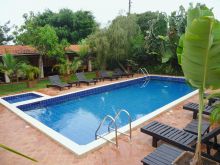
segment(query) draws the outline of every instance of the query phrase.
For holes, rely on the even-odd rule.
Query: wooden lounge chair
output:
[[[113,73],[113,75],[121,77],[130,77],[131,76],[132,78],[134,74],[132,73],[127,73],[123,71],[119,68],[116,68]]]
[[[60,77],[57,75],[53,75],[55,76],[49,76],[49,78],[50,84],[47,85],[47,89],[49,87],[55,87],[60,89],[61,90],[66,87],[70,88],[72,86],[73,85],[61,82]]]
[[[152,145],[153,147],[157,147],[157,143],[160,139],[161,140],[179,147],[181,146],[181,148],[186,150],[190,148],[192,142],[194,142],[197,138],[197,136],[196,135],[170,126],[156,121],[154,121],[149,124],[141,128],[141,132],[145,133],[153,137]]]
[[[177,148],[166,144],[162,144],[160,147],[156,148],[153,152],[148,155],[142,160],[140,161],[144,164],[142,165],[171,165],[174,160],[179,156],[182,154],[183,150]]]
[[[193,112],[193,119],[196,119],[197,117],[197,115],[199,111],[199,104],[190,102],[186,104],[183,106],[184,111],[185,110],[188,110]],[[212,111],[213,111],[215,107],[213,106],[206,105],[203,112],[204,115],[210,115]]]
[[[187,151],[193,151],[196,144],[197,135],[171,126],[155,121],[141,128],[141,132],[145,133],[153,137],[152,145],[153,147],[157,147],[157,143],[160,139],[161,140],[177,147]],[[210,143],[210,139],[214,139],[214,144],[217,143],[217,135],[219,135],[220,133],[220,128],[216,128],[208,133],[203,135],[202,142],[205,143]],[[210,150],[207,146],[207,152],[208,154]]]
[[[184,151],[173,146],[168,145],[166,144],[162,144],[151,153],[145,157],[140,161],[144,164],[142,165],[171,165],[176,158],[181,155]],[[216,152],[216,154],[212,156],[204,153],[202,153],[202,155],[217,162],[219,162],[220,161],[218,155],[216,155],[220,152]]]
[[[81,73],[76,73],[76,76],[80,84],[81,83],[86,83],[88,86],[91,82],[92,83],[96,84],[97,80],[91,79],[87,79],[84,74],[83,72],[79,72]]]
[[[218,97],[210,97],[212,98],[208,98],[208,105],[210,106],[214,104],[215,103],[220,101],[220,98]],[[204,93],[204,99],[205,99],[209,96],[211,95],[207,93]]]
[[[107,73],[109,72],[102,70],[104,71],[100,71],[99,74],[100,78],[104,79],[103,80],[107,79],[112,81],[113,79],[117,79],[116,80],[120,77],[118,76],[113,75],[111,76]]]

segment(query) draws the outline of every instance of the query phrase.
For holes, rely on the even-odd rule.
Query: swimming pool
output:
[[[31,124],[70,150],[78,155],[81,155],[94,149],[101,146],[103,144],[107,142],[102,139],[95,140],[95,132],[100,122],[106,114],[114,116],[119,110],[124,109],[128,111],[132,118],[132,127],[136,127],[147,120],[157,115],[171,107],[197,93],[197,91],[186,84],[184,78],[176,78],[156,76],[149,76],[150,81],[143,86],[145,78],[135,78],[131,80],[125,80],[127,81],[113,83],[97,87],[92,87],[89,89],[53,97],[27,104],[20,105],[16,107],[7,105],[10,109]],[[120,132],[124,132],[128,130],[127,121],[127,117],[122,115],[117,122]],[[105,133],[107,130],[107,122],[101,130],[99,134]],[[110,139],[114,138],[114,132],[108,135],[105,138]]]
[[[2,99],[10,103],[16,103],[29,100],[36,99],[44,96],[34,93],[24,93],[26,94],[21,94],[5,97],[2,98]]]

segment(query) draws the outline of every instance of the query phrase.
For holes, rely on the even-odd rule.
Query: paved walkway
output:
[[[7,145],[38,160],[38,163],[34,163],[29,160],[23,158],[4,150],[0,150],[0,165],[30,165],[34,164],[41,165],[106,165],[141,165],[140,160],[146,155],[153,151],[154,149],[151,145],[152,140],[151,137],[140,132],[141,125],[137,128],[133,130],[133,137],[130,143],[127,137],[121,136],[119,138],[119,148],[117,149],[114,145],[110,144],[106,144],[101,148],[90,153],[84,156],[79,158],[56,142],[45,135],[38,130],[28,124],[2,105],[0,105],[0,143]],[[182,105],[189,101],[198,101],[196,96],[195,96],[167,111],[158,116],[153,119],[179,128],[183,128],[192,118],[192,113],[182,110]],[[82,89],[88,86],[82,86],[79,88],[73,88],[69,90],[59,91],[55,89],[43,89],[37,91],[45,94],[54,95]],[[143,126],[151,121],[148,121],[142,125]]]

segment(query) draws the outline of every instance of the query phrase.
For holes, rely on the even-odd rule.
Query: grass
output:
[[[40,80],[36,85],[34,88],[27,88],[26,82],[22,82],[16,83],[6,84],[0,85],[0,96],[5,95],[18,93],[23,92],[34,90],[41,89],[41,88],[45,88],[47,86],[45,85],[49,83],[49,81],[47,80]]]
[[[33,88],[27,88],[26,82],[22,82],[16,83],[6,84],[0,85],[0,96],[12,94],[24,92],[46,88],[46,85],[50,83],[49,82],[48,80],[39,80],[35,87]],[[91,79],[95,77],[95,72],[87,72],[89,73],[85,73],[86,77],[89,79]],[[75,75],[71,77],[69,81],[73,81],[76,80],[76,76]]]

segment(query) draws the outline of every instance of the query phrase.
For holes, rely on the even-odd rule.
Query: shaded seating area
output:
[[[88,79],[86,78],[84,73],[82,72],[78,73],[76,73],[76,77],[77,77],[79,83],[86,83],[88,86],[91,82],[92,83],[96,84],[97,80],[92,79]]]
[[[65,83],[61,81],[60,77],[58,75],[55,75],[47,77],[49,78],[50,84],[47,85],[47,88],[52,87],[53,87],[57,88],[61,90],[66,87],[69,88],[73,86],[70,84]]]
[[[153,140],[152,145],[157,148],[157,143],[160,139],[161,140],[176,147],[177,147],[182,150],[194,152],[197,138],[197,135],[186,131],[184,130],[178,129],[162,123],[155,121],[154,121],[141,128],[141,132],[142,132],[149,135],[153,137]],[[220,158],[216,156],[219,154],[220,146],[217,142],[217,137],[220,133],[220,128],[216,128],[205,134],[205,129],[203,129],[202,143],[206,145],[207,152],[206,153],[202,153],[202,155],[210,159],[220,162]],[[143,164],[150,164],[148,159],[150,158],[148,157],[152,158],[152,154],[154,156],[155,153],[158,153],[158,150],[156,148],[155,152],[151,153],[151,156],[146,157],[142,160]],[[212,157],[210,154],[210,150],[214,149],[218,151]],[[165,149],[162,147],[162,152],[158,159],[162,158],[164,154]],[[172,156],[170,160],[173,160],[174,156],[173,158]],[[159,151],[161,151],[160,148]],[[176,153],[179,154],[179,153],[180,152]]]
[[[116,81],[119,77],[120,76],[113,75],[109,75],[107,71],[103,70],[99,72],[99,77],[100,75],[99,79],[100,78],[103,80],[108,79],[106,80],[111,80],[111,81],[115,79]]]
[[[186,104],[183,106],[184,111],[185,110],[188,110],[193,112],[193,119],[196,119],[197,117],[197,115],[199,111],[199,104],[190,102]],[[214,106],[206,105],[204,108],[203,114],[206,115],[208,115],[208,117],[215,108]]]
[[[129,76],[133,77],[134,74],[132,73],[127,73],[123,71],[119,68],[116,68],[113,73],[114,76],[123,77],[131,77]]]

